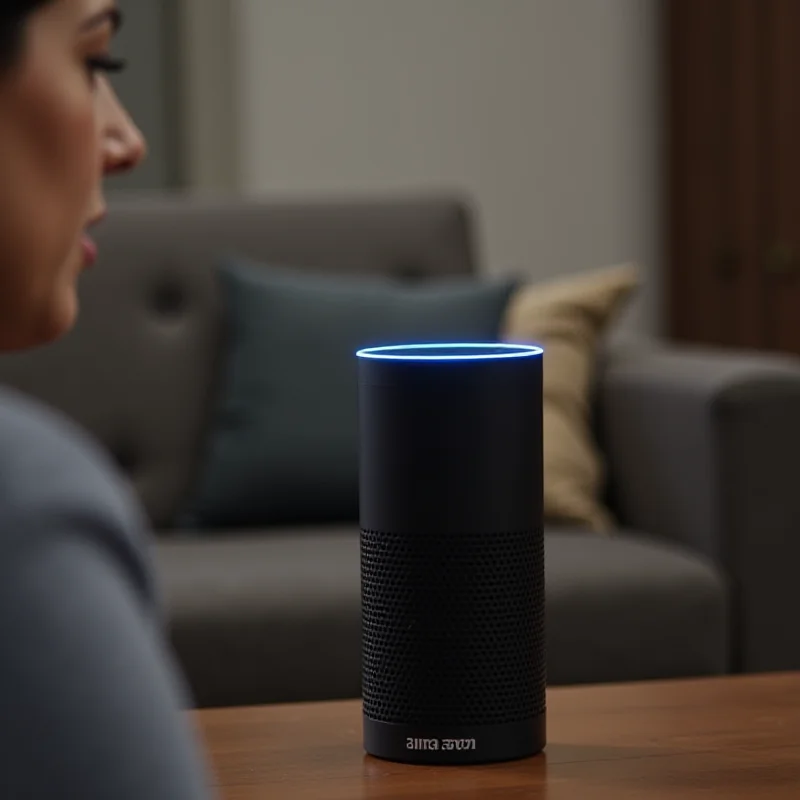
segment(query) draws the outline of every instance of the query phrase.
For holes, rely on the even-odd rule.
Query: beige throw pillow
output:
[[[536,343],[544,348],[544,395],[543,414],[544,436],[544,512],[546,520],[577,524],[598,531],[610,531],[614,525],[611,513],[603,506],[604,464],[591,430],[590,393],[595,370],[597,349],[610,323],[617,318],[624,303],[638,286],[638,269],[633,265],[625,264],[542,284],[521,286],[511,297],[502,323],[502,335],[507,342]]]

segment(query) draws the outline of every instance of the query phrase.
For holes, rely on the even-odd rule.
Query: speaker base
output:
[[[497,725],[459,726],[436,726],[399,724],[377,721],[363,714],[364,749],[370,755],[385,760],[404,763],[442,766],[492,763],[522,759],[539,754],[546,746],[546,713],[524,721]]]

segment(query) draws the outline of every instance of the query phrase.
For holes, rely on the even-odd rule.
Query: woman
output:
[[[0,798],[100,800],[193,800],[209,796],[207,775],[187,717],[181,712],[184,692],[161,633],[146,550],[145,526],[135,502],[98,449],[66,421],[5,389],[0,392]],[[46,344],[69,331],[78,311],[76,287],[81,273],[95,260],[96,250],[87,231],[106,214],[100,185],[103,175],[133,168],[145,156],[143,138],[118,103],[105,73],[122,67],[111,55],[112,38],[121,18],[112,0],[0,0],[0,351],[15,351]]]

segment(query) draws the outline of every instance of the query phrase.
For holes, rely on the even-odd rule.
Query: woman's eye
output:
[[[92,75],[99,72],[112,73],[118,73],[125,69],[126,63],[124,59],[115,58],[110,56],[99,56],[89,58],[86,62],[88,70]]]

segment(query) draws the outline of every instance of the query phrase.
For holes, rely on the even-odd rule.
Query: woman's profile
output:
[[[209,797],[206,767],[186,715],[183,684],[164,639],[147,552],[147,525],[134,499],[99,449],[66,420],[13,392],[0,388],[0,787],[0,798],[108,800],[185,800]],[[123,67],[112,55],[113,36],[122,18],[113,0],[0,0],[0,354],[45,346],[68,332],[79,313],[77,287],[81,275],[97,258],[90,231],[107,213],[100,185],[105,174],[133,169],[144,158],[144,139],[117,100],[106,73]]]

